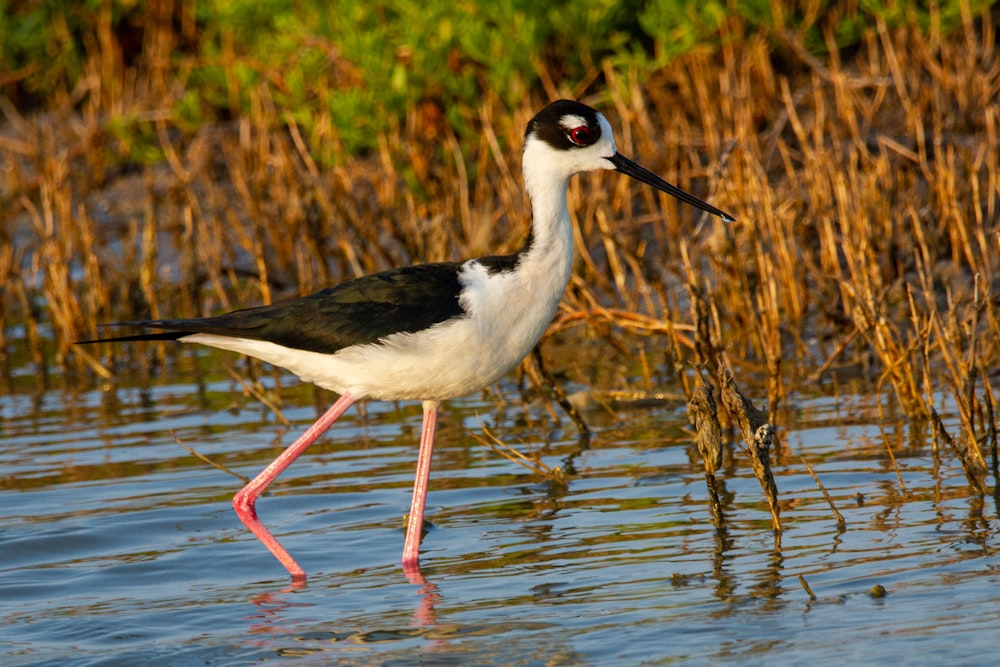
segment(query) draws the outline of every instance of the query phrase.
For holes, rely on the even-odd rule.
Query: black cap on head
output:
[[[602,130],[598,118],[598,113],[595,109],[577,101],[563,99],[551,103],[538,112],[527,125],[525,138],[533,134],[546,143],[559,150],[570,150],[581,146],[580,142],[575,142],[571,139],[570,132],[573,128],[563,125],[561,121],[567,116],[575,116],[581,119],[589,131],[589,135],[587,145],[594,143],[600,138]]]

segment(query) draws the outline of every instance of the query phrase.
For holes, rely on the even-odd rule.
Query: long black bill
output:
[[[671,195],[699,209],[718,216],[728,222],[734,222],[735,218],[669,183],[643,167],[616,152],[613,156],[607,159],[615,166],[617,171],[628,175],[661,191]]]

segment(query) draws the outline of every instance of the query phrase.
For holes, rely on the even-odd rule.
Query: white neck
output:
[[[523,161],[523,173],[525,188],[531,202],[532,214],[531,236],[528,247],[519,260],[519,269],[533,275],[533,282],[548,293],[545,297],[554,298],[556,305],[569,280],[573,256],[573,233],[567,202],[568,181],[572,174],[566,171],[557,153],[546,144],[530,136],[525,146]]]

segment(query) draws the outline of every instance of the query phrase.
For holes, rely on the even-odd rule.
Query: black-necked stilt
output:
[[[340,394],[340,398],[301,436],[234,497],[233,504],[239,518],[286,568],[294,580],[305,580],[304,571],[258,519],[254,503],[265,488],[358,399],[423,400],[423,424],[414,489],[402,557],[403,568],[412,571],[417,565],[438,404],[443,400],[469,394],[499,380],[529,354],[552,319],[570,276],[574,242],[567,204],[568,180],[578,172],[614,169],[728,221],[734,218],[668,183],[617,152],[610,124],[601,113],[579,102],[562,100],[549,104],[527,124],[523,152],[523,177],[532,208],[532,224],[525,244],[516,254],[411,266],[370,275],[292,301],[200,319],[157,320],[123,323],[161,330],[153,333],[107,338],[102,341],[173,340],[207,345],[246,354],[289,370],[302,379]]]

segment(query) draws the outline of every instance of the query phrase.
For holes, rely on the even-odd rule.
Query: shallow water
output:
[[[681,403],[617,413],[583,444],[568,420],[557,426],[541,405],[524,408],[511,385],[503,388],[512,405],[477,396],[445,405],[440,418],[420,576],[408,579],[398,566],[420,426],[420,405],[373,403],[345,415],[257,504],[263,520],[310,574],[306,587],[292,588],[280,564],[239,524],[228,503],[241,481],[191,455],[180,442],[239,474],[252,477],[315,418],[331,398],[284,379],[280,391],[289,428],[218,370],[194,386],[190,372],[176,368],[147,390],[122,384],[73,394],[57,387],[38,392],[24,376],[0,400],[3,438],[0,442],[0,663],[7,665],[239,665],[252,664],[379,665],[838,664],[993,664],[1000,621],[1000,542],[995,501],[970,496],[960,467],[948,452],[936,453],[928,436],[901,419],[878,423],[876,399],[859,393],[794,398],[775,461],[784,530],[778,545],[758,483],[738,447],[726,453],[723,500],[728,529],[720,534],[711,523],[705,482]],[[547,464],[572,467],[568,488],[555,487],[476,441],[484,423],[509,444],[536,451]],[[847,521],[841,533],[816,485],[798,459],[808,459]],[[202,369],[235,357],[200,355]],[[884,446],[892,444],[903,487]],[[875,584],[885,588],[884,598],[869,594]]]

